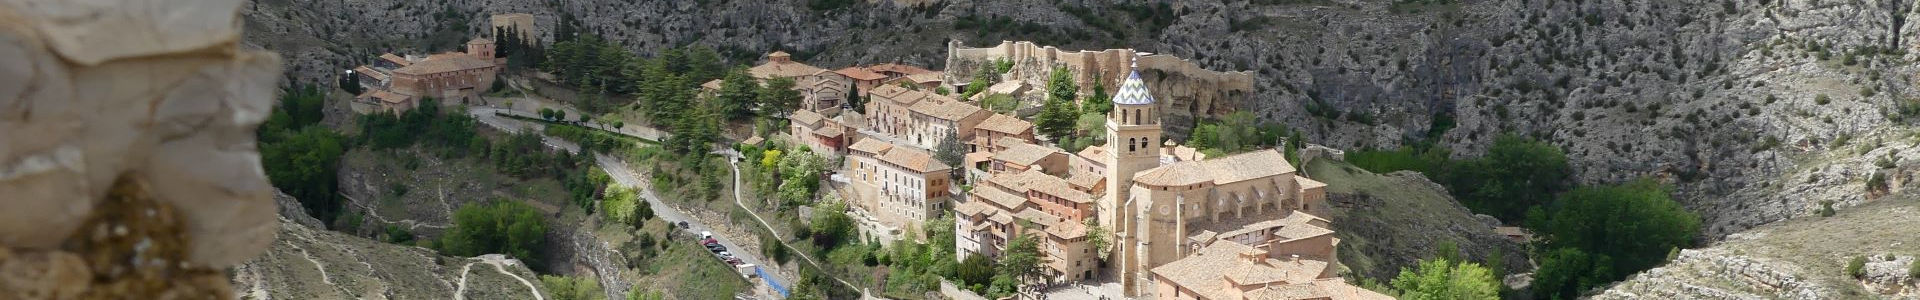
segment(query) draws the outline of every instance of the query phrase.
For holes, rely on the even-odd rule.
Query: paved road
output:
[[[623,162],[607,155],[595,155],[595,159],[617,184],[635,189],[654,209],[656,216],[670,223],[686,222],[689,226],[688,230],[694,232],[715,231],[706,224],[663,202],[645,182],[639,179],[639,175]],[[760,266],[768,266],[765,259],[761,257],[759,253],[744,253],[736,252],[743,248],[726,236],[715,234],[714,238],[736,257],[740,258],[743,262]],[[795,282],[788,278],[780,278],[780,274],[768,273],[775,278],[769,278],[784,286],[790,286]]]
[[[651,188],[640,179],[640,175],[623,162],[613,157],[602,154],[596,154],[595,159],[598,165],[607,172],[615,184],[632,188],[653,207],[656,216],[670,223],[686,222],[689,226],[687,230],[694,232],[713,231],[709,226],[700,221],[661,201]],[[496,115],[495,111],[523,116],[523,112],[495,108],[471,107],[468,112],[482,123],[503,130],[517,133],[527,129],[540,130],[544,127],[540,124]],[[725,236],[715,235],[714,238],[736,257],[746,263],[767,267],[766,260],[758,253],[744,253],[734,252],[744,248]],[[579,147],[571,142],[542,135],[543,143],[551,147],[577,153]],[[790,286],[796,281],[769,273],[774,277],[770,279],[784,286]]]

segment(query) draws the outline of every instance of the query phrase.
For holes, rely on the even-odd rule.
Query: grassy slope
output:
[[[1303,169],[1310,177],[1328,184],[1328,200],[1334,210],[1329,217],[1341,242],[1338,251],[1341,262],[1353,273],[1380,280],[1388,279],[1397,274],[1400,268],[1413,265],[1420,259],[1431,257],[1442,242],[1453,242],[1469,257],[1477,261],[1485,261],[1496,252],[1502,252],[1509,270],[1516,270],[1524,264],[1524,252],[1519,244],[1508,241],[1493,233],[1491,227],[1484,224],[1451,198],[1442,187],[1415,173],[1400,172],[1383,175],[1375,174],[1339,161],[1320,159],[1306,164]]]
[[[351,210],[364,213],[363,208],[370,207],[379,216],[390,222],[413,220],[425,224],[445,226],[451,223],[450,213],[464,205],[498,199],[521,200],[549,215],[561,212],[558,218],[549,220],[551,224],[576,224],[584,219],[582,210],[568,203],[568,193],[558,180],[543,177],[527,180],[518,179],[497,170],[490,161],[472,157],[449,159],[416,148],[389,150],[354,149],[343,156],[342,174],[359,174],[364,180],[343,178],[342,190],[359,202]],[[437,237],[441,230],[421,226],[415,234],[423,239]],[[368,216],[363,222],[368,230],[377,230],[382,220]],[[394,185],[405,185],[407,190],[404,196],[393,191]]]
[[[389,244],[282,221],[278,240],[267,252],[236,269],[236,284],[243,294],[256,290],[276,299],[335,299],[391,297],[398,299],[449,299],[458,283],[462,266],[478,260],[441,256],[425,248]],[[478,297],[529,297],[529,292],[518,281],[497,272],[491,265],[474,264],[468,276],[468,295]],[[534,274],[523,265],[507,266],[507,271],[531,280]]]
[[[1693,251],[1703,259],[1683,259],[1635,276],[1611,289],[1647,295],[1674,292],[1675,285],[1684,285],[1683,295],[1705,290],[1768,297],[1793,298],[1802,295],[1827,298],[1866,298],[1887,297],[1868,292],[1859,281],[1844,275],[1843,271],[1848,260],[1856,256],[1877,257],[1869,260],[1869,270],[1891,266],[1892,273],[1904,273],[1905,265],[1885,262],[1881,257],[1889,255],[1904,257],[1920,256],[1920,226],[1913,226],[1920,218],[1920,196],[1899,194],[1840,211],[1832,217],[1803,217],[1782,221],[1730,236],[1718,245]],[[1760,266],[1730,267],[1717,258],[1756,263]],[[1794,282],[1801,283],[1777,288],[1766,282]],[[1907,282],[1906,288],[1911,289],[1915,283]],[[1761,276],[1753,279],[1729,279]]]
[[[619,246],[621,251],[627,253],[640,253],[637,243],[633,243],[638,233],[649,234],[665,245],[665,249],[654,252],[654,256],[632,265],[638,269],[629,269],[622,275],[635,284],[633,291],[649,292],[661,291],[675,299],[728,299],[739,293],[749,291],[754,288],[754,284],[738,276],[730,266],[716,259],[705,249],[695,244],[695,237],[683,233],[669,239],[669,225],[658,219],[649,220],[638,232],[627,226],[597,226],[595,234],[601,237],[603,242]]]

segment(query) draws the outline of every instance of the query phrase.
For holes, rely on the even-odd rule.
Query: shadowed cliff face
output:
[[[1511,132],[1548,139],[1567,150],[1583,182],[1611,182],[1652,175],[1676,183],[1682,200],[1706,217],[1708,238],[1810,212],[1818,201],[1777,195],[1779,190],[1814,190],[1834,194],[1844,207],[1862,199],[1839,192],[1856,189],[1823,182],[1772,181],[1771,176],[1806,166],[1794,157],[1857,145],[1834,145],[1835,138],[1868,136],[1890,124],[1896,102],[1912,92],[1909,48],[1900,36],[1911,29],[1912,5],[1896,1],[1546,1],[1490,0],[1448,5],[1399,5],[1383,0],[1177,3],[1162,9],[1104,2],[1002,1],[944,1],[913,6],[882,2],[816,13],[799,2],[683,1],[569,1],[554,7],[545,1],[507,0],[427,4],[387,0],[361,3],[257,1],[245,7],[249,42],[291,56],[288,76],[310,80],[386,51],[442,51],[485,26],[488,13],[533,13],[541,31],[548,33],[563,13],[573,15],[587,28],[642,52],[689,44],[716,47],[739,63],[753,63],[760,53],[780,48],[820,67],[894,61],[940,67],[948,39],[989,46],[1001,40],[1029,40],[1073,50],[1125,47],[1188,58],[1207,70],[1247,70],[1256,73],[1255,91],[1241,108],[1306,131],[1312,141],[1345,148],[1396,146],[1426,132],[1435,115],[1453,115],[1459,125],[1440,139],[1460,155],[1474,155],[1500,133]]]

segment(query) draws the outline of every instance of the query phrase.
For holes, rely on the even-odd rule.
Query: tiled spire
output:
[[[1131,63],[1128,78],[1123,81],[1118,91],[1111,100],[1116,104],[1127,105],[1142,105],[1153,104],[1154,100],[1148,88],[1140,77],[1137,68],[1137,55]]]

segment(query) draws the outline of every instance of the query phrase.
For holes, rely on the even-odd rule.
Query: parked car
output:
[[[728,258],[732,258],[732,254],[728,252],[724,251],[719,251],[721,252],[717,252],[717,255],[723,259]]]
[[[704,246],[711,252],[715,252],[716,253],[726,251],[727,249],[723,246],[716,244],[712,244],[714,245],[708,245]]]
[[[736,257],[728,257],[724,259],[724,260],[731,265],[738,265],[744,263],[742,260]]]
[[[708,239],[704,239],[701,243],[703,245],[715,245],[719,244],[717,240],[710,238],[706,238]]]

